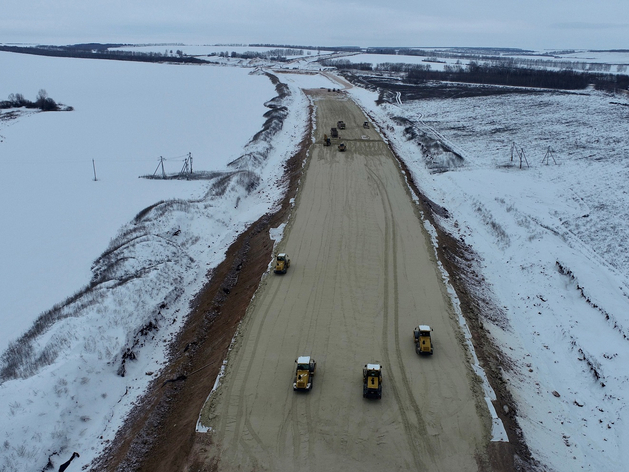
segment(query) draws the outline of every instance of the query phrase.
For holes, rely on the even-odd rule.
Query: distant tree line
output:
[[[413,83],[423,82],[427,80],[436,80],[512,86],[546,88],[572,90],[584,89],[592,84],[599,90],[613,91],[629,89],[629,76],[616,74],[605,74],[580,72],[569,69],[554,70],[533,68],[513,67],[506,64],[479,63],[472,61],[465,68],[461,65],[445,66],[443,71],[425,71],[414,69],[409,71],[406,78],[408,82]]]
[[[542,54],[531,51],[517,49],[473,48],[450,48],[446,50],[432,50],[401,48],[367,48],[364,52],[370,54],[377,54],[428,57],[430,61],[435,62],[437,58],[442,58],[464,60],[472,60],[495,63],[504,63],[512,67],[528,67],[570,69],[595,72],[610,72],[614,64],[604,63],[593,63],[582,61],[572,61],[559,56],[574,53],[574,50],[554,51]],[[627,69],[627,65],[621,64],[615,64],[618,73],[624,73]],[[615,50],[613,51],[597,51],[600,52],[624,52],[624,50]],[[527,56],[532,57],[514,57],[510,55]],[[508,56],[499,54],[509,54]]]
[[[296,49],[311,50],[321,50],[341,52],[361,52],[362,48],[355,46],[315,46],[287,45],[267,44],[249,44],[249,47],[259,47],[282,48]]]
[[[327,59],[319,61],[323,66],[330,67],[335,67],[342,70],[346,69],[367,71],[372,71],[374,66],[370,63],[364,62],[352,62],[347,59]]]
[[[303,49],[272,49],[274,50],[262,51],[246,51],[242,53],[238,53],[234,51],[230,52],[226,51],[218,53],[218,57],[226,57],[248,59],[263,59],[281,62],[287,62],[287,56],[296,56],[303,55]]]
[[[0,51],[46,56],[85,58],[117,60],[121,60],[143,62],[166,62],[189,63],[204,63],[204,61],[192,56],[166,54],[158,52],[141,52],[101,48],[87,48],[91,45],[78,45],[85,47],[69,46],[46,46],[28,47],[0,45]]]
[[[44,89],[41,89],[38,94],[34,102],[26,99],[21,93],[13,93],[9,95],[7,100],[0,101],[0,109],[19,108],[39,109],[43,111],[70,111],[74,108],[58,104],[50,97]]]
[[[488,63],[480,63],[473,61],[466,65],[461,64],[445,65],[443,71],[432,70],[429,64],[382,63],[375,66],[369,63],[353,63],[345,59],[321,61],[323,65],[336,67],[342,70],[352,70],[386,72],[396,72],[406,74],[403,78],[407,83],[416,84],[431,81],[446,81],[496,85],[574,90],[584,89],[590,85],[594,85],[596,89],[613,92],[617,90],[629,90],[629,76],[618,74],[607,74],[580,72],[569,69],[555,70],[518,67],[506,62]]]

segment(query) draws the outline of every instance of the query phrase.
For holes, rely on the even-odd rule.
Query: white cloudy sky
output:
[[[536,0],[520,1],[498,0],[437,0],[429,3],[420,0],[364,1],[248,0],[3,0],[0,16],[0,43],[22,42],[48,44],[66,44],[82,42],[116,42],[133,43],[156,42],[180,42],[189,44],[242,43],[264,43],[331,46],[336,45],[376,46],[474,46],[515,47],[539,49],[548,48],[629,48],[629,0]]]

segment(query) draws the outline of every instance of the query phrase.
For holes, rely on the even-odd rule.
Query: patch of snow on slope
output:
[[[37,316],[87,283],[91,275],[91,264],[106,247],[119,228],[143,209],[161,200],[176,198],[201,198],[207,190],[207,183],[200,181],[167,181],[137,179],[141,175],[154,173],[162,155],[166,173],[178,173],[190,151],[193,158],[193,170],[218,170],[240,155],[243,146],[264,122],[264,98],[275,95],[273,86],[266,76],[251,76],[243,69],[45,57],[0,52],[0,100],[12,93],[21,93],[32,101],[39,89],[46,89],[52,99],[74,107],[74,111],[37,113],[6,122],[0,119],[0,162],[4,171],[0,174],[0,211],[5,229],[0,247],[0,279],[1,283],[0,314],[4,327],[0,334],[0,351],[26,330]],[[93,160],[98,179],[94,182]]]
[[[629,255],[628,192],[629,135],[625,132],[629,114],[626,99],[593,92],[578,94],[509,95],[498,97],[423,100],[398,106],[375,106],[376,94],[355,88],[350,91],[387,131],[390,141],[407,164],[416,183],[429,198],[447,208],[452,218],[439,220],[447,230],[473,248],[479,256],[475,269],[482,274],[504,318],[494,318],[488,313],[482,321],[506,357],[502,372],[516,401],[518,421],[534,457],[550,469],[560,472],[578,470],[622,470],[629,460],[627,408],[629,393],[625,364],[629,359]],[[405,133],[408,123],[400,124],[399,116],[406,118],[416,130],[433,129],[464,152],[464,165],[437,173],[430,172],[430,155]],[[530,167],[510,162],[510,149],[514,144],[525,151]],[[544,161],[549,147],[555,152]]]
[[[0,414],[4,447],[0,455],[0,468],[10,470],[40,471],[51,460],[56,467],[66,454],[77,451],[82,455],[72,465],[86,467],[113,438],[126,415],[164,364],[167,343],[182,325],[190,302],[206,280],[208,271],[223,260],[226,249],[247,226],[275,207],[284,190],[278,183],[283,163],[294,154],[306,130],[309,102],[296,87],[288,87],[281,99],[272,99],[273,104],[286,109],[281,122],[264,135],[264,159],[249,161],[247,169],[228,168],[201,195],[168,199],[146,208],[122,228],[93,266],[91,280],[85,289],[40,317],[29,331],[2,355],[0,394]],[[240,151],[246,155],[260,150],[261,143],[253,139]],[[225,185],[214,185],[219,179]]]

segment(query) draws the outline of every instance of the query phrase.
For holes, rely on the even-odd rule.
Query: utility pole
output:
[[[95,163],[94,159],[92,159],[94,175],[94,181],[97,181],[97,177],[95,167]]]
[[[524,151],[523,147],[520,151],[519,155],[520,157],[520,169],[522,169],[522,165],[523,161],[526,163],[527,167],[530,167],[527,159],[524,152]]]
[[[554,157],[554,150],[553,150],[550,145],[547,150],[546,154],[542,161],[542,163],[546,163],[546,165],[549,165],[549,161],[551,157],[556,165],[557,163]]]
[[[159,162],[157,167],[154,172],[153,176],[155,176],[155,175],[160,167],[161,165],[162,171],[162,176],[165,180],[166,178],[166,176],[163,163],[165,159],[161,156],[160,157],[160,162]]]
[[[193,159],[192,156],[191,152],[190,151],[188,155],[189,157],[189,165],[191,175],[193,173],[192,164]]]
[[[527,167],[530,167],[523,148],[518,148],[518,147],[515,142],[513,142],[511,148],[511,162],[515,161],[514,160],[514,153],[519,159],[519,166],[521,170],[524,162],[526,163]]]

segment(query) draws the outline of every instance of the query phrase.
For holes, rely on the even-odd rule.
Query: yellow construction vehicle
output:
[[[433,345],[431,337],[431,333],[432,329],[427,325],[420,325],[414,329],[413,334],[413,338],[415,343],[416,349],[417,354],[426,354],[433,355]]]
[[[331,144],[331,139],[326,135],[328,134],[324,134],[324,138],[323,142],[324,146],[330,146]]]
[[[313,385],[313,381],[316,370],[316,361],[309,356],[300,356],[295,361],[297,365],[296,367],[295,380],[293,384],[293,388],[295,391],[300,390],[310,391]]]
[[[277,274],[285,274],[290,266],[290,260],[287,254],[283,253],[279,253],[276,257],[274,272]]]
[[[338,150],[342,152],[345,152],[346,150],[346,145],[344,143],[340,143],[338,146]]]
[[[363,371],[363,398],[374,398],[381,399],[382,395],[382,367],[378,364],[365,364]]]

